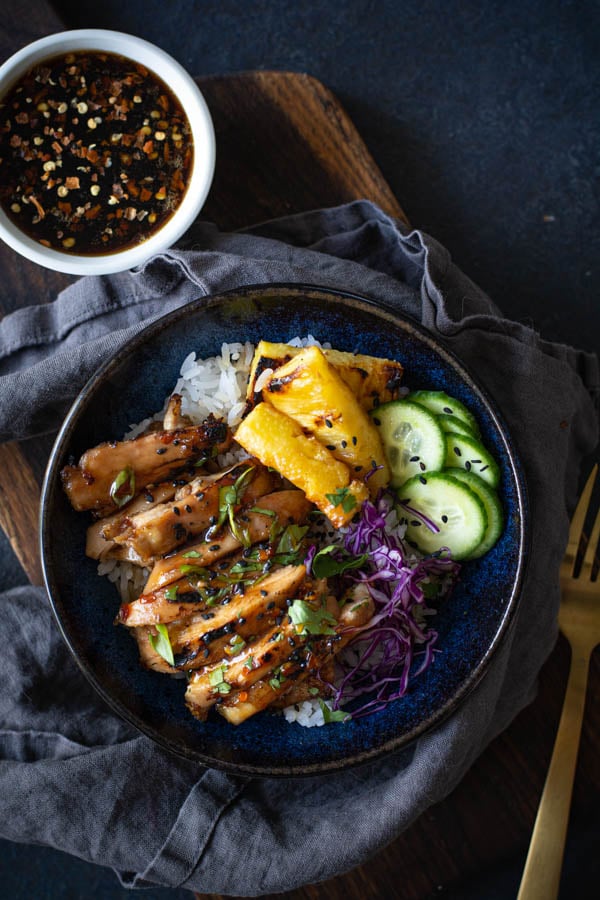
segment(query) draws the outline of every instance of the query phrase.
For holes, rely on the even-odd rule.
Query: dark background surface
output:
[[[600,306],[596,294],[600,239],[598,191],[600,128],[598,110],[600,71],[600,4],[596,2],[444,0],[379,0],[305,0],[301,3],[282,0],[102,0],[92,3],[62,0],[53,4],[67,27],[106,27],[138,34],[167,50],[195,76],[258,69],[305,71],[319,79],[340,98],[413,225],[427,231],[448,247],[458,265],[490,294],[508,317],[529,323],[545,337],[596,351],[600,350]],[[119,890],[113,874],[50,850],[0,843],[0,897],[14,899],[129,898],[131,892]],[[600,827],[597,820],[586,831],[570,833],[565,863],[569,896],[596,897]],[[524,859],[509,859],[500,871],[486,872],[468,885],[441,886],[434,896],[455,900],[503,900],[515,897]],[[3,535],[0,540],[3,588],[26,581]],[[144,891],[147,900],[180,900],[191,895],[180,891]]]

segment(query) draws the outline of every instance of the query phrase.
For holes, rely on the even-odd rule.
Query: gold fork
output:
[[[591,653],[600,642],[600,576],[592,582],[592,573],[596,548],[600,535],[600,509],[598,510],[579,573],[575,575],[576,562],[598,469],[595,464],[578,503],[571,524],[567,549],[560,568],[561,602],[559,610],[559,626],[571,646],[570,671],[554,748],[536,818],[517,900],[554,900],[558,895],[569,813],[584,711],[589,664]]]

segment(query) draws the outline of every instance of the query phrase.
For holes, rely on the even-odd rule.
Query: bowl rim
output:
[[[15,225],[0,206],[0,238],[15,251],[34,263],[56,271],[76,275],[113,274],[143,264],[152,256],[171,247],[194,222],[203,206],[212,184],[216,162],[216,140],[213,122],[207,103],[197,83],[181,64],[160,47],[135,35],[113,30],[88,28],[56,32],[28,44],[9,57],[0,67],[0,97],[4,96],[28,69],[44,60],[63,53],[90,50],[102,51],[122,55],[146,66],[164,82],[179,100],[189,120],[194,148],[192,170],[183,199],[173,214],[158,231],[140,244],[117,252],[94,255],[67,254],[53,248],[46,248]]]
[[[86,382],[66,414],[51,451],[42,486],[39,520],[39,544],[44,582],[56,623],[63,638],[84,675],[113,711],[143,734],[178,757],[233,774],[275,778],[307,777],[335,772],[374,762],[414,745],[416,741],[440,727],[462,704],[487,674],[491,660],[513,626],[527,570],[531,537],[528,495],[525,472],[511,434],[490,395],[456,354],[418,320],[384,302],[348,290],[302,282],[269,282],[244,285],[198,298],[151,322],[108,358]],[[216,305],[230,298],[281,290],[324,293],[383,315],[393,322],[400,320],[416,331],[421,339],[447,362],[482,400],[502,440],[516,494],[519,536],[516,573],[505,608],[495,626],[493,639],[475,666],[451,696],[427,720],[373,748],[358,750],[352,757],[274,767],[219,759],[192,748],[182,746],[147,723],[106,690],[87,660],[82,660],[60,615],[54,589],[57,583],[47,562],[45,546],[52,530],[47,500],[66,448],[79,419],[92,399],[95,387],[128,356],[163,329],[185,318],[191,311],[195,313],[206,304]]]

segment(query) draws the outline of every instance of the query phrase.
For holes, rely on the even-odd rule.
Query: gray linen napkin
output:
[[[333,775],[293,780],[236,778],[172,757],[113,715],[86,683],[58,635],[43,590],[23,587],[1,595],[0,790],[0,835],[16,841],[50,845],[84,859],[115,868],[124,884],[182,886],[202,892],[257,896],[327,879],[366,860],[408,826],[422,811],[449,793],[488,743],[533,698],[537,673],[553,646],[557,634],[558,573],[582,460],[598,443],[599,362],[595,356],[544,341],[526,326],[503,319],[494,304],[452,263],[444,247],[420,231],[408,232],[370,203],[363,202],[294,216],[235,234],[220,234],[212,225],[198,224],[181,248],[155,258],[139,270],[106,278],[84,278],[69,288],[51,305],[20,310],[0,322],[0,435],[4,440],[53,430],[80,387],[103,359],[152,319],[199,296],[245,284],[273,281],[307,282],[351,290],[391,304],[422,321],[461,357],[496,401],[514,437],[526,472],[532,516],[530,560],[517,621],[493,660],[487,675],[456,714],[405,752],[370,765]]]

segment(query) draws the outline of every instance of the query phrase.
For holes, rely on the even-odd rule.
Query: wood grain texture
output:
[[[0,294],[0,315],[5,314],[23,305],[50,302],[62,288],[70,282],[69,276],[43,269],[35,264],[30,262],[2,245],[0,249],[0,268],[4,282]],[[29,43],[47,35],[64,29],[64,25],[50,3],[36,0],[32,3],[21,0],[10,0],[10,3],[3,4],[0,19],[0,62],[4,62],[11,55]]]
[[[312,76],[300,73],[263,71],[197,79],[213,117],[217,141],[217,157],[214,183],[201,217],[217,222],[221,229],[235,229],[278,216],[344,203],[360,198],[370,198],[391,215],[406,221],[406,217],[350,119],[332,93]]]
[[[33,470],[19,445],[13,442],[0,445],[0,523],[31,583],[38,585],[43,583],[42,571],[38,547],[38,524],[40,487]]]

